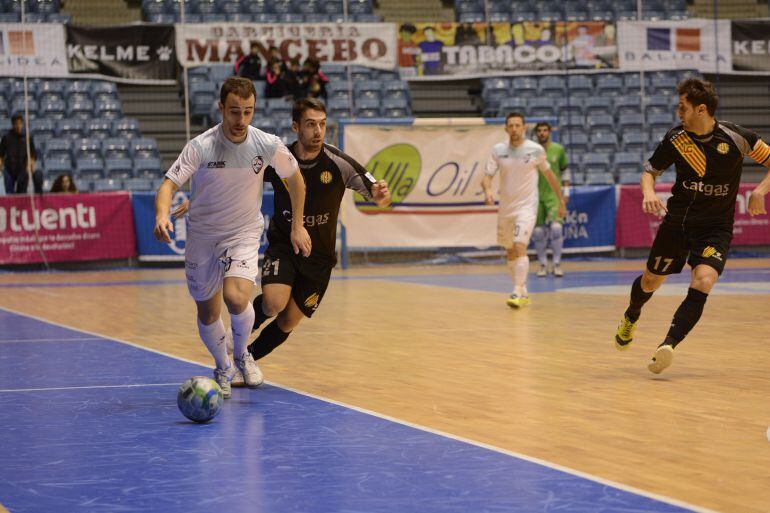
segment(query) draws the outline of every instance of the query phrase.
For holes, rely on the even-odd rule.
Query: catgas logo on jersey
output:
[[[252,168],[255,174],[259,174],[261,171],[263,167],[264,163],[262,156],[257,156],[252,159]]]
[[[683,181],[682,184],[685,189],[700,192],[708,196],[726,196],[729,192],[729,184],[714,185],[710,184],[704,184],[703,182],[687,181]]]

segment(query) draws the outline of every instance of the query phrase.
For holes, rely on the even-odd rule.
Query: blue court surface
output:
[[[203,426],[188,421],[178,412],[175,401],[178,384],[192,375],[211,375],[208,368],[117,341],[85,333],[0,309],[0,400],[2,404],[0,458],[0,503],[11,512],[215,512],[423,512],[676,512],[693,510],[677,503],[531,459],[445,435],[271,385],[256,390],[236,389],[218,417]]]

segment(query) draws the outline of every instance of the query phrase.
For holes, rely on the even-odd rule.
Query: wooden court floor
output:
[[[711,295],[700,323],[678,350],[673,366],[658,378],[647,371],[646,362],[665,334],[672,315],[684,296],[674,293],[657,293],[644,311],[633,348],[622,353],[615,350],[612,340],[635,271],[641,268],[641,261],[567,263],[565,281],[580,273],[590,285],[534,294],[532,307],[516,312],[504,305],[505,293],[452,284],[453,280],[508,283],[502,266],[445,266],[360,268],[335,272],[328,293],[314,319],[304,321],[285,345],[260,363],[267,381],[550,462],[706,508],[739,512],[770,512],[770,353],[767,349],[770,259],[734,260],[727,267],[754,275],[750,282]],[[196,332],[193,303],[187,293],[182,269],[0,274],[0,307],[148,347],[199,362],[211,361]],[[617,284],[590,291],[593,276]],[[429,275],[431,283],[415,283]]]

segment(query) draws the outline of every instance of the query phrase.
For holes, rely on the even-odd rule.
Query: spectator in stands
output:
[[[291,95],[295,100],[304,97],[304,89],[302,81],[302,71],[299,60],[298,58],[294,58],[289,61],[289,65],[285,73],[285,79]]]
[[[478,45],[482,43],[477,32],[474,28],[472,23],[462,23],[456,28],[454,43],[455,46],[470,45]]]
[[[280,51],[277,47],[271,45],[268,49],[268,55],[267,62],[277,61],[280,63],[282,71],[286,71],[286,64]]]
[[[329,81],[328,77],[320,70],[320,63],[317,59],[309,58],[304,61],[302,71],[302,82],[304,89],[302,96],[311,96],[310,93],[311,89],[315,89],[313,97],[327,98],[326,85]]]
[[[235,64],[234,71],[236,76],[247,78],[253,81],[261,79],[261,74],[262,62],[259,53],[259,47],[258,43],[252,43],[250,49],[250,53],[241,57]]]
[[[59,174],[55,180],[51,188],[51,193],[78,193],[78,190],[70,173]]]
[[[282,63],[277,60],[271,60],[266,75],[266,79],[265,98],[281,98],[291,94],[292,93],[286,78],[286,73],[282,68]]]
[[[37,154],[32,136],[29,137],[29,145],[30,155],[28,160],[26,134],[24,130],[24,120],[23,115],[17,113],[12,116],[12,129],[5,134],[0,141],[0,167],[5,164],[5,185],[7,194],[23,194],[27,192],[29,180],[29,172],[32,171],[34,190],[36,194],[42,194],[43,173],[34,170]]]

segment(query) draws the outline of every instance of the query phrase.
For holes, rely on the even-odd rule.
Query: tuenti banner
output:
[[[398,30],[398,58],[401,77],[408,80],[429,80],[482,77],[486,76],[540,73],[562,73],[566,70],[610,70],[618,68],[618,60],[615,24],[601,21],[571,22],[534,22],[498,23],[401,23]]]
[[[639,186],[619,186],[616,239],[618,248],[646,248],[651,246],[656,233],[663,219],[646,214],[642,211],[642,194]],[[757,184],[741,184],[736,200],[735,218],[732,246],[757,245],[770,245],[770,219],[766,216],[751,217],[747,209],[750,192],[755,188]],[[671,184],[659,184],[654,187],[660,198],[666,201],[671,194]]]
[[[770,20],[753,20],[749,21],[732,21],[731,25],[732,47],[732,62],[734,71],[770,73]]]
[[[258,43],[262,58],[267,60],[269,46],[278,47],[284,60],[314,58],[322,63],[351,64],[387,70],[396,69],[395,23],[360,23],[278,24],[204,23],[204,24],[176,24],[176,37],[177,59],[185,67],[201,65],[234,64],[243,54],[248,54],[252,43]]]
[[[66,27],[66,47],[68,67],[70,74],[81,76],[86,75],[97,78],[106,78],[123,82],[157,84],[172,84],[176,82],[175,41],[173,25],[148,24],[107,27],[93,27],[68,25]]]
[[[112,193],[36,195],[34,210],[29,197],[16,195],[0,197],[0,264],[25,264],[42,262],[41,250],[45,255],[46,260],[52,262],[99,260],[128,258],[136,255],[135,233],[129,193],[125,192]]]

